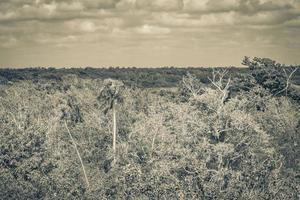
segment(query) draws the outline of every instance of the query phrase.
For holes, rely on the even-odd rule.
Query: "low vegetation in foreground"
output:
[[[0,199],[229,199],[259,199],[298,200],[300,192],[300,156],[299,87],[293,79],[300,69],[293,67],[287,68],[269,59],[245,58],[243,62],[248,68],[247,73],[231,75],[230,70],[212,70],[205,83],[192,73],[183,74],[179,84],[171,88],[145,88],[129,85],[119,80],[90,78],[82,78],[77,75],[64,75],[60,80],[50,79],[7,81],[0,86]]]

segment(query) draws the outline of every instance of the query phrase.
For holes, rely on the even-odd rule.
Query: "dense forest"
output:
[[[270,59],[245,57],[242,63],[246,68],[166,68],[152,69],[148,68],[64,69],[44,68],[0,69],[0,199],[186,199],[257,199],[298,200],[300,192],[300,69],[296,66],[284,66]]]
[[[0,83],[4,84],[10,81],[31,80],[36,82],[40,80],[45,80],[62,81],[63,76],[72,74],[85,79],[103,79],[110,78],[123,81],[126,85],[144,88],[163,87],[177,87],[183,77],[188,73],[192,74],[203,83],[209,83],[208,77],[212,74],[213,68],[197,67],[199,68],[193,67],[181,68],[173,67],[151,68],[142,68],[133,67],[123,68],[119,67],[101,68],[89,68],[91,67],[83,68],[44,68],[39,67],[35,68],[28,68],[18,69],[8,68],[0,69]],[[250,73],[249,68],[245,68],[227,67],[226,69],[229,71],[231,76],[239,76],[242,74],[246,74]],[[297,71],[292,78],[298,84],[300,84],[300,71]],[[214,68],[214,70],[221,70],[225,67],[220,67],[218,68]],[[287,66],[287,68],[293,68],[297,66]]]
[[[38,81],[42,79],[50,80],[61,81],[63,76],[71,74],[78,76],[80,78],[85,78],[95,79],[99,78],[103,79],[110,78],[123,81],[126,85],[150,88],[153,87],[176,87],[181,80],[184,75],[188,72],[192,73],[196,76],[203,82],[208,82],[207,76],[212,73],[212,68],[176,68],[172,67],[156,68],[110,68],[73,68],[67,69],[45,68],[35,68],[13,69],[0,69],[0,79],[2,83],[6,83],[8,81],[29,80]],[[232,68],[233,71],[237,71],[237,69]]]

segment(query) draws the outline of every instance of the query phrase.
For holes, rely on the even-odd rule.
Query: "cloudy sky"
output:
[[[300,0],[0,0],[0,67],[54,66],[59,67],[141,66],[148,67],[171,66],[225,66],[232,65],[239,66],[242,59],[245,55],[272,58],[282,63],[291,64],[300,64]]]

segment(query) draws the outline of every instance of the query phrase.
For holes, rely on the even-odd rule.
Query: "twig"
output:
[[[78,150],[77,146],[73,137],[71,134],[66,122],[65,120],[64,123],[64,124],[72,141],[73,144],[76,151],[81,164],[81,165],[84,175],[87,186],[89,189],[89,183],[85,169],[82,159]]]
[[[290,80],[293,75],[298,69],[299,68],[295,68],[290,74],[287,78],[286,85],[286,87],[275,94],[274,96],[276,96],[281,93],[285,91],[286,91],[286,95],[287,95],[287,91],[290,84]],[[286,70],[284,70],[285,75],[287,76]]]

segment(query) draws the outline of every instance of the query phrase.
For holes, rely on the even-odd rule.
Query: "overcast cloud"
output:
[[[59,67],[142,66],[146,67],[173,66],[218,66],[239,65],[244,55],[250,56],[269,57],[287,64],[300,64],[300,0],[142,0],[13,0],[0,0],[0,67],[55,66]]]

